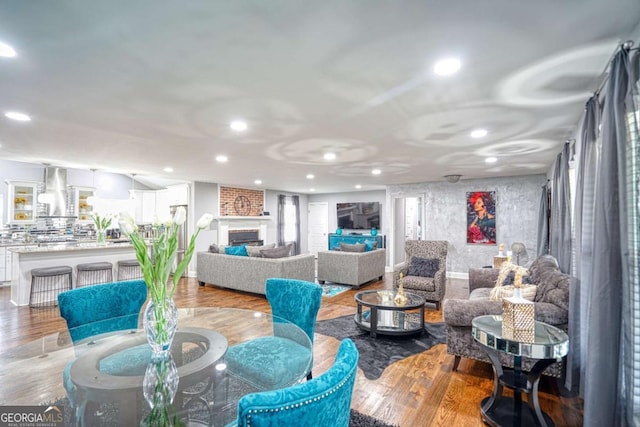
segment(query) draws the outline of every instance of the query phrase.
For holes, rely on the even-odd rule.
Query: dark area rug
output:
[[[377,419],[373,417],[360,413],[352,409],[350,417],[349,427],[398,427],[398,425],[391,425]]]
[[[372,380],[378,379],[382,374],[387,366],[395,362],[425,351],[437,344],[446,343],[446,333],[444,323],[431,323],[425,322],[425,333],[408,336],[387,336],[378,334],[376,338],[371,338],[369,333],[358,328],[354,321],[354,315],[347,315],[336,318],[317,322],[315,332],[319,334],[330,336],[340,340],[350,338],[355,344],[359,351],[359,360],[358,364],[367,379]]]

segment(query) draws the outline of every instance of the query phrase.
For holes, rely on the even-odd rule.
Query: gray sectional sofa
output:
[[[265,282],[267,278],[289,278],[315,282],[315,259],[313,254],[304,254],[280,258],[269,258],[240,256],[206,252],[197,252],[197,279],[202,287],[207,284],[259,294],[265,294]]]

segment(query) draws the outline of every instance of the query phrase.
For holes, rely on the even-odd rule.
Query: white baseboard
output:
[[[469,276],[469,274],[468,273],[458,272],[447,272],[447,278],[462,279],[468,280]]]

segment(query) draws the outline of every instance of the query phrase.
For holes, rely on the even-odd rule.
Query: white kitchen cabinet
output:
[[[8,215],[7,221],[11,224],[34,224],[37,212],[37,182],[21,181],[5,181],[8,187],[7,211]]]
[[[93,197],[95,194],[95,188],[91,187],[86,187],[74,186],[68,189],[73,192],[73,214],[78,218],[77,222],[81,224],[89,224],[93,223],[92,214],[94,214]]]
[[[167,186],[169,205],[189,205],[189,184],[176,184],[178,185]]]
[[[11,279],[7,279],[6,271],[6,250],[4,247],[0,247],[0,262],[1,260],[0,267],[0,282],[4,282]]]

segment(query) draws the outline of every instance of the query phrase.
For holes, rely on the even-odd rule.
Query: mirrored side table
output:
[[[504,338],[502,334],[502,316],[487,315],[477,317],[472,320],[472,334],[475,340],[483,345],[492,363],[494,374],[494,385],[492,394],[481,401],[481,412],[483,421],[492,426],[527,426],[534,425],[546,427],[554,425],[552,419],[540,409],[538,394],[539,379],[543,371],[552,364],[558,361],[568,353],[569,338],[565,332],[555,327],[539,321],[535,321],[535,342],[528,343]],[[499,352],[514,356],[514,369],[503,367],[498,357]],[[530,372],[523,372],[521,368],[522,356],[537,360]],[[503,386],[513,390],[513,398],[503,396]],[[522,406],[522,393],[526,393],[528,406]]]

